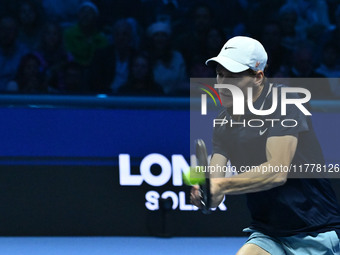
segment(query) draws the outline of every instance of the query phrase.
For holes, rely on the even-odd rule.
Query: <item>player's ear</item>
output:
[[[264,79],[264,75],[263,71],[260,70],[256,72],[255,77],[255,84],[258,86],[262,85]]]

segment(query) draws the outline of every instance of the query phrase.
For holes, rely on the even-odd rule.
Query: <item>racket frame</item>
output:
[[[212,211],[210,210],[211,202],[210,181],[210,174],[208,170],[208,159],[206,147],[204,141],[201,139],[197,139],[195,142],[196,148],[196,152],[197,166],[202,166],[203,168],[204,166],[203,171],[205,171],[205,182],[206,183],[198,185],[200,186],[201,198],[201,202],[202,206],[201,209],[204,214],[208,214]]]

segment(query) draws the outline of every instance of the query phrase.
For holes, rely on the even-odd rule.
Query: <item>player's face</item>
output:
[[[229,71],[220,65],[218,65],[216,69],[217,79],[217,83],[220,84],[229,84],[234,85],[241,89],[246,100],[247,98],[247,88],[250,87],[254,87],[255,85],[255,76],[250,74],[249,71],[247,71],[239,73],[233,73]],[[228,108],[233,106],[233,99],[231,91],[228,89],[220,88],[219,92],[223,106]]]

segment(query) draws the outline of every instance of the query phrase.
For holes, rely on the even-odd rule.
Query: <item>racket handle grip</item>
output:
[[[207,214],[206,215],[211,213],[210,206],[210,196],[209,198],[207,194],[206,194],[202,188],[202,186],[200,186],[201,199],[201,203],[202,205],[201,210],[203,214]]]

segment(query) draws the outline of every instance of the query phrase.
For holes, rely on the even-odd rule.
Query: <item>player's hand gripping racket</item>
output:
[[[207,151],[206,148],[204,141],[202,139],[198,139],[197,141],[196,139],[196,150],[197,166],[201,166],[205,167],[203,168],[205,172],[205,182],[200,184],[201,199],[202,207],[201,209],[204,214],[208,214],[211,212],[210,209],[211,202],[210,185],[210,174],[207,167],[208,165]]]

